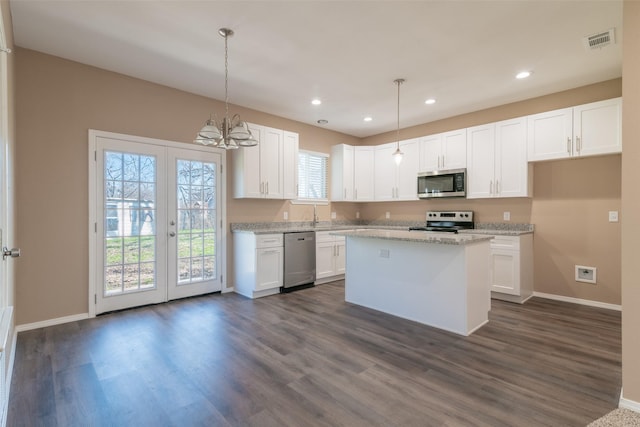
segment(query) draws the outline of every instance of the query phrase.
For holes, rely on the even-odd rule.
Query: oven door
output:
[[[459,169],[457,170],[419,173],[417,180],[418,197],[422,199],[430,198],[453,197],[466,197],[466,169]]]

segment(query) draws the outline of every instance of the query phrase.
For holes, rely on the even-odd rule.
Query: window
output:
[[[303,201],[328,201],[327,196],[327,164],[328,154],[300,150],[298,156],[298,200]]]

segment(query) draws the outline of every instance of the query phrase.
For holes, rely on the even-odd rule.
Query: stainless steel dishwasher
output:
[[[287,292],[313,286],[315,279],[316,272],[315,241],[315,232],[296,232],[284,233],[284,276],[282,292]]]

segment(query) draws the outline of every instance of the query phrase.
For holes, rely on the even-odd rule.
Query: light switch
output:
[[[359,219],[360,217],[360,213],[358,210],[356,213],[356,219]]]
[[[618,211],[609,211],[608,215],[609,219],[609,222],[618,222]]]
[[[283,216],[283,217],[285,221],[288,220],[288,211],[284,211]]]
[[[331,213],[331,219],[336,219],[337,215],[336,217],[336,213],[337,212],[333,211]]]

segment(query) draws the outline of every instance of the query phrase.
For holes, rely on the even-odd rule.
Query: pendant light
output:
[[[199,132],[193,143],[225,149],[236,149],[241,146],[246,147],[258,145],[258,141],[254,139],[248,127],[247,123],[241,120],[237,113],[229,120],[228,91],[228,48],[227,39],[234,34],[233,30],[226,28],[220,28],[217,33],[225,39],[225,114],[219,126],[214,116],[210,116],[201,130]]]
[[[400,85],[405,82],[405,79],[400,78],[393,81],[397,86],[397,127],[396,134],[397,144],[397,148],[393,155],[396,165],[400,165],[404,154],[400,149],[399,143],[400,141],[399,135],[400,133]]]

